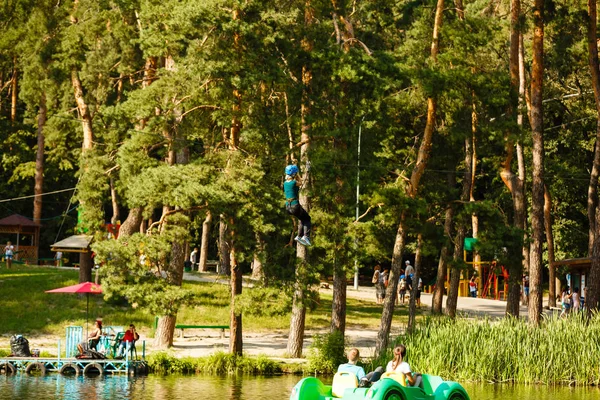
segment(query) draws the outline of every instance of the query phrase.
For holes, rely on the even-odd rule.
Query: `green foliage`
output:
[[[135,308],[139,307],[155,315],[176,315],[180,307],[191,302],[193,298],[192,292],[182,288],[178,280],[182,270],[173,269],[170,265],[172,242],[183,240],[188,233],[176,222],[177,216],[167,224],[159,235],[148,236],[140,234],[135,234],[129,237],[121,237],[117,240],[109,240],[98,242],[93,246],[98,262],[103,264],[102,275],[106,284],[105,297],[109,299],[124,297]]]
[[[252,290],[245,290],[240,296],[236,297],[236,313],[248,316],[279,316],[288,314],[291,310],[292,305],[290,292],[291,288],[283,288],[285,289],[270,287],[256,287]]]
[[[305,372],[310,373],[331,374],[335,372],[340,364],[347,362],[345,355],[345,340],[344,335],[337,331],[320,335],[315,335],[311,346],[308,352],[308,362],[305,367]]]
[[[446,379],[461,381],[469,380],[495,382],[597,385],[600,381],[598,373],[600,366],[600,344],[598,340],[600,329],[600,318],[597,313],[591,320],[587,321],[581,312],[565,319],[551,318],[544,320],[540,328],[531,327],[524,319],[506,319],[498,320],[480,319],[476,320],[459,318],[455,320],[444,318],[428,318],[410,335],[401,335],[396,342],[406,344],[408,361],[414,371],[442,376]]]
[[[217,352],[207,357],[201,358],[177,358],[165,352],[157,352],[151,354],[148,358],[148,365],[151,372],[159,374],[171,374],[175,373],[184,374],[197,373],[214,375],[237,374],[260,375],[269,375],[281,373],[281,366],[276,362],[262,355],[256,357],[242,356],[221,352]]]

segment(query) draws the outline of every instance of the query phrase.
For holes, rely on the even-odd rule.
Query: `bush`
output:
[[[308,363],[305,370],[308,373],[332,374],[336,371],[339,364],[345,363],[347,359],[345,356],[345,338],[339,331],[321,335],[315,335],[313,343],[309,350],[308,357]]]
[[[215,353],[207,357],[201,358],[177,358],[165,352],[152,353],[148,360],[149,371],[159,374],[181,373],[182,374],[196,373],[215,374],[242,374],[270,375],[282,372],[280,365],[276,362],[266,357],[261,355],[255,358],[220,352]]]

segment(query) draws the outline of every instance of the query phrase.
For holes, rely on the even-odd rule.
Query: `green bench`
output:
[[[183,338],[184,336],[184,330],[187,329],[219,329],[221,332],[221,338],[224,338],[225,333],[225,329],[231,328],[227,325],[192,325],[176,324],[175,329],[180,329],[180,337]]]

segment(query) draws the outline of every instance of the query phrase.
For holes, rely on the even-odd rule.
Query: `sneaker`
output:
[[[300,243],[304,244],[306,246],[312,246],[312,242],[311,244],[309,237],[305,236],[303,236],[300,241]]]
[[[305,242],[303,237],[297,236],[296,236],[294,240],[303,245],[303,246],[307,246],[306,242]]]

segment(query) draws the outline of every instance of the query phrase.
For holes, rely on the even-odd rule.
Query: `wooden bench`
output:
[[[183,338],[184,336],[184,330],[187,329],[219,329],[221,332],[221,338],[224,338],[225,333],[225,329],[229,329],[229,326],[225,325],[192,325],[176,324],[175,329],[180,329],[180,337]]]
[[[217,260],[207,260],[206,265],[206,269],[208,270],[212,268],[214,268],[215,271],[218,271],[219,261]]]

